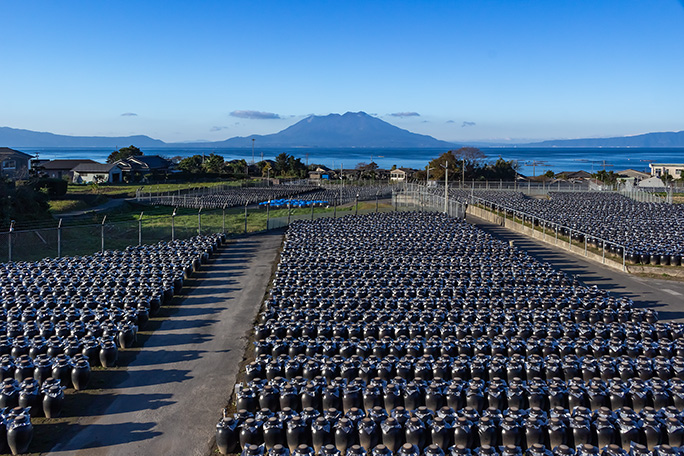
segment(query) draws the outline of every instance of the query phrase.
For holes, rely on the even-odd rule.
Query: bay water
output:
[[[617,171],[628,169],[649,172],[649,163],[684,163],[684,148],[542,148],[492,147],[479,149],[486,155],[485,161],[494,161],[500,157],[504,159],[517,161],[520,167],[519,171],[525,175],[539,175],[549,170],[557,172],[584,170],[591,173],[603,169]],[[279,154],[283,152],[301,159],[303,163],[324,165],[330,168],[338,169],[342,167],[346,169],[355,168],[358,164],[374,162],[381,168],[389,169],[393,166],[420,169],[424,169],[430,161],[444,153],[448,149],[348,148],[340,149],[318,148],[255,148],[253,158],[252,149],[236,148],[217,149],[205,148],[187,148],[170,146],[162,148],[142,148],[145,155],[158,155],[168,158],[215,154],[221,155],[227,160],[244,159],[249,163],[263,159],[274,159]],[[20,148],[25,152],[43,159],[91,159],[101,163],[105,162],[112,149],[102,148]]]

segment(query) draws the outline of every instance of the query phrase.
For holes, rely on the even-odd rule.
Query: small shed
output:
[[[641,181],[638,183],[638,187],[649,188],[665,188],[665,185],[662,180],[658,177],[650,177],[652,178],[645,179]]]
[[[73,168],[73,182],[78,183],[117,183],[122,182],[122,168],[117,164],[84,163],[82,163]]]

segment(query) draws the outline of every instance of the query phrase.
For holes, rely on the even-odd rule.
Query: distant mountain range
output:
[[[57,135],[51,133],[0,127],[0,147],[31,148],[113,148],[133,145],[143,148],[183,147],[202,148],[251,148],[254,139],[259,147],[314,148],[442,148],[447,149],[459,147],[455,144],[405,130],[362,112],[348,112],[342,115],[333,113],[325,116],[310,116],[275,134],[236,137],[216,142],[203,142],[169,143],[143,135],[118,137],[80,136]],[[651,133],[634,136],[607,138],[555,140],[524,144],[508,144],[504,147],[551,147],[586,148],[609,147],[648,148],[677,148],[684,147],[684,131],[676,132]],[[484,148],[488,145],[480,142]]]
[[[129,145],[140,147],[182,147],[205,148],[252,148],[252,139],[255,139],[259,147],[348,148],[452,148],[454,144],[436,139],[430,136],[413,133],[395,126],[363,112],[348,112],[342,115],[334,114],[323,116],[310,116],[275,134],[238,137],[216,142],[178,143],[168,143],[145,136],[111,137],[89,137],[69,136],[0,127],[0,146],[13,147],[122,147]]]
[[[518,144],[517,147],[546,147],[591,148],[604,148],[618,147],[625,148],[677,148],[684,147],[684,131],[678,132],[669,132],[649,133],[640,135],[619,137],[560,140],[552,140],[534,143],[524,144]]]
[[[0,127],[0,147],[23,147],[68,148],[84,148],[91,147],[102,148],[109,147],[113,148],[134,145],[138,147],[165,147],[167,144],[160,140],[153,139],[147,136],[141,135],[121,137],[96,137],[76,136],[58,135],[46,132],[37,132],[29,130],[17,129],[6,127]]]

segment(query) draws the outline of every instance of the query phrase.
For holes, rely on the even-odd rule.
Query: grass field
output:
[[[48,228],[13,232],[11,239],[13,261],[35,261],[47,257],[89,255],[104,249],[123,249],[131,245],[148,244],[192,237],[198,233],[207,234],[222,232],[232,235],[267,230],[267,219],[271,220],[270,228],[287,225],[288,209],[274,209],[267,212],[264,208],[249,207],[246,219],[244,208],[226,208],[225,215],[222,209],[201,211],[179,208],[176,216],[172,218],[173,208],[164,206],[148,206],[126,203],[120,207],[105,214],[95,214],[77,224],[64,223],[61,229],[56,229],[56,223]],[[350,215],[357,212],[354,204],[332,208],[318,207],[313,210],[314,218]],[[0,261],[9,260],[9,233],[0,233]],[[308,208],[290,210],[289,220],[312,218],[312,210]],[[373,201],[359,203],[358,213],[374,212],[376,207]],[[393,208],[386,202],[378,205],[378,210],[384,212]],[[106,215],[105,224],[101,223]]]

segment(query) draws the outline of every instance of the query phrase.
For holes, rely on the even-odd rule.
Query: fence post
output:
[[[8,254],[9,262],[12,262],[12,234],[14,230],[15,220],[11,220],[10,225],[8,236]]]
[[[248,216],[247,211],[248,205],[246,202],[245,206],[244,215],[244,232],[246,235],[247,231],[247,218]]]
[[[555,224],[555,241],[554,245],[557,245],[558,239],[558,235],[559,225],[557,224]]]
[[[266,227],[267,231],[269,229],[270,217],[270,208],[271,200],[268,200],[268,202],[266,206],[267,216]]]
[[[106,214],[103,218],[101,226],[101,252],[104,252],[105,244],[105,235],[104,230],[106,219]]]
[[[176,209],[175,207],[171,216],[172,220],[171,233],[172,241],[176,240],[175,239],[175,219],[177,212],[177,206]]]
[[[57,232],[57,257],[60,258],[61,256],[61,233],[62,219],[60,218],[58,223]]]
[[[355,204],[356,208],[355,209],[355,215],[358,215],[358,203],[359,195],[357,192],[355,200]]]
[[[314,204],[312,200],[311,205],[311,219],[313,222],[314,218]]]
[[[225,217],[226,208],[226,204],[224,204],[222,210],[222,230],[224,234],[226,231],[225,227],[225,223],[226,215]],[[268,226],[268,221],[267,223],[267,228]],[[267,213],[268,215],[268,212]]]
[[[602,240],[602,263],[605,263],[605,248],[606,244],[605,240]]]
[[[138,246],[142,245],[142,224],[143,212],[141,212],[139,220],[139,241]]]
[[[336,197],[333,197],[334,203],[333,201],[334,207],[334,219],[336,219],[337,206],[337,202],[338,196],[334,196]]]
[[[378,194],[379,194],[377,190],[376,193],[376,201],[375,201],[376,203],[375,212],[378,213]]]
[[[202,206],[200,206],[198,212],[198,235],[201,235],[202,228],[201,227],[201,218]]]
[[[288,212],[288,218],[287,223],[288,227],[289,227],[291,219],[291,197],[289,201],[288,199],[288,206],[287,204]]]

